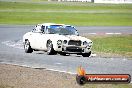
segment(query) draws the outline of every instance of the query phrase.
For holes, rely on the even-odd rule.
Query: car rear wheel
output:
[[[89,57],[91,55],[91,51],[88,53],[83,53],[82,56],[85,57]]]
[[[47,55],[52,55],[56,54],[55,50],[53,49],[53,45],[51,41],[48,41],[47,44]]]
[[[24,44],[24,49],[26,53],[32,53],[33,51],[33,50],[30,45],[30,43],[27,39]]]

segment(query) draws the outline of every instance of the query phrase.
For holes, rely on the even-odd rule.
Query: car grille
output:
[[[81,41],[77,41],[71,40],[68,42],[68,46],[69,45],[81,46]]]
[[[67,46],[66,51],[73,52],[82,52],[82,49],[81,48],[73,47],[68,47]]]

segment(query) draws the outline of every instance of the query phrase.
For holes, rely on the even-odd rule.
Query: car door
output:
[[[43,31],[40,35],[39,40],[40,38],[40,42],[39,42],[41,47],[39,48],[42,50],[47,50],[47,45],[46,47],[48,38],[47,33],[47,31],[46,33],[47,29],[47,26],[43,26],[42,24],[42,31]]]
[[[29,39],[31,47],[34,49],[38,49],[39,48],[38,44],[38,40],[37,42],[39,35],[40,34],[35,31],[33,31],[29,34],[30,36],[30,41]]]
[[[42,27],[39,25],[37,25],[30,34],[30,44],[33,49],[40,49],[41,45],[40,47],[40,37],[41,33],[42,33],[40,29]]]
[[[41,25],[41,32],[39,32],[35,34],[34,33],[35,39],[35,49],[42,50],[46,50],[48,48],[46,46],[47,42],[47,38],[45,30],[47,28],[45,26]]]

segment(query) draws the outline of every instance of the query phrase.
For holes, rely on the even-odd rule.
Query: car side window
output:
[[[37,25],[32,29],[32,33],[33,31],[35,34],[36,30]]]
[[[37,30],[34,28],[33,27],[32,32],[35,32]]]
[[[37,33],[44,33],[44,30],[45,26],[38,25],[36,26],[35,27],[32,31],[32,32]]]
[[[48,34],[48,26],[45,26],[45,34]]]

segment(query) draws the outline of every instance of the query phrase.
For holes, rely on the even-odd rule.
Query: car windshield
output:
[[[49,34],[54,34],[67,35],[79,35],[77,31],[74,27],[70,26],[60,26],[56,27],[52,27],[48,28]]]
[[[47,28],[52,29],[60,28],[62,25],[51,25]]]

